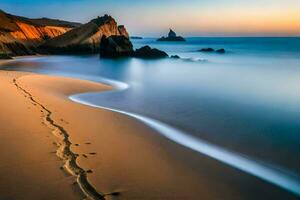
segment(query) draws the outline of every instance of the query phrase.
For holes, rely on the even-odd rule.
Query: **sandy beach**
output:
[[[283,193],[277,190],[273,190],[275,186],[264,184],[258,179],[223,165],[216,161],[182,147],[164,138],[143,124],[128,117],[116,113],[79,104],[69,100],[68,95],[87,92],[112,90],[110,86],[82,80],[10,71],[0,71],[1,92],[0,137],[1,144],[0,185],[1,199],[81,199],[89,195],[94,199],[146,199],[196,199],[200,197],[204,199],[219,199],[225,196],[232,199],[241,199],[246,192],[248,199],[252,199],[251,193],[264,192],[264,197],[276,197],[280,198]],[[240,181],[247,183],[233,188],[231,184],[239,185]],[[220,182],[217,177],[224,177]],[[254,187],[259,183],[261,187]]]
[[[300,200],[300,38],[300,1],[291,0],[217,1],[157,1],[35,0],[0,0],[0,200]]]
[[[12,81],[21,76],[25,75],[25,73],[6,72],[0,71],[1,81],[0,87],[1,89],[1,110],[0,119],[1,123],[0,130],[0,149],[1,147],[0,155],[1,159],[0,170],[0,187],[1,199],[77,199],[81,192],[72,184],[77,180],[61,170],[62,162],[55,154],[57,147],[53,144],[56,140],[49,128],[44,125],[41,116],[41,111],[26,98],[23,93],[18,90]]]

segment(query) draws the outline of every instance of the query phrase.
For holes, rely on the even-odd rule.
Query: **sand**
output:
[[[7,72],[0,71],[0,89],[1,93],[0,116],[0,156],[1,160],[0,165],[0,199],[11,199],[9,200],[19,199],[78,199],[78,195],[81,195],[74,186],[75,178],[67,174],[60,169],[62,162],[55,154],[57,147],[52,143],[56,141],[49,128],[42,124],[41,113],[30,101],[27,101],[23,94],[14,86],[13,79],[23,75],[23,73]]]
[[[68,99],[68,95],[90,91],[99,91],[112,90],[109,86],[82,80],[26,73],[0,71],[0,97],[1,101],[0,126],[0,199],[79,199],[89,195],[99,199],[103,196],[107,199],[239,199],[252,199],[261,193],[263,199],[293,199],[295,198],[280,190],[253,177],[221,164],[216,161],[182,147],[164,138],[143,124],[123,115],[100,109],[93,108],[73,102]]]

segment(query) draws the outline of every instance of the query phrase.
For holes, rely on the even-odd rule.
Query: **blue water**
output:
[[[246,157],[250,160],[254,160],[285,172],[299,183],[300,179],[300,118],[300,38],[188,38],[186,43],[157,42],[153,39],[133,40],[134,46],[139,47],[147,44],[165,51],[171,55],[179,55],[182,59],[141,60],[133,58],[113,60],[101,59],[97,56],[86,56],[82,57],[68,56],[57,56],[20,58],[10,64],[6,68],[50,74],[69,76],[103,82],[107,82],[107,79],[125,83],[129,86],[126,90],[113,91],[96,94],[88,94],[80,97],[91,104],[131,113],[153,119],[173,127],[187,134],[196,140],[206,141],[216,146]],[[196,52],[197,50],[205,47],[224,48],[228,51],[224,54]]]

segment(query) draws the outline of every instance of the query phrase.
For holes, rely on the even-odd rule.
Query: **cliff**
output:
[[[57,37],[51,39],[47,41],[40,47],[43,51],[48,52],[54,54],[83,54],[98,53],[100,49],[101,38],[104,36],[108,37],[113,35],[117,36],[122,35],[129,39],[129,34],[124,26],[118,26],[118,25],[114,18],[108,15],[104,15],[104,16],[96,18],[85,24]]]
[[[80,25],[81,24],[76,23],[58,20],[44,18],[38,19],[31,19],[23,17],[11,15],[4,12],[5,11],[0,10],[0,54],[3,55],[19,56],[20,55],[28,55],[36,53],[38,46],[47,40],[58,36],[63,34]]]

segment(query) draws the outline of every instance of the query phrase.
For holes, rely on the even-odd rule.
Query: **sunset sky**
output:
[[[184,36],[258,36],[262,35],[275,36],[286,35],[291,36],[300,35],[300,0],[197,0],[113,0],[12,0],[0,0],[0,9],[13,14],[36,18],[41,17],[49,17],[82,22],[86,22],[95,17],[106,13],[111,14],[121,24],[125,24],[131,35],[152,36],[158,36],[168,31],[168,28],[172,28]]]

